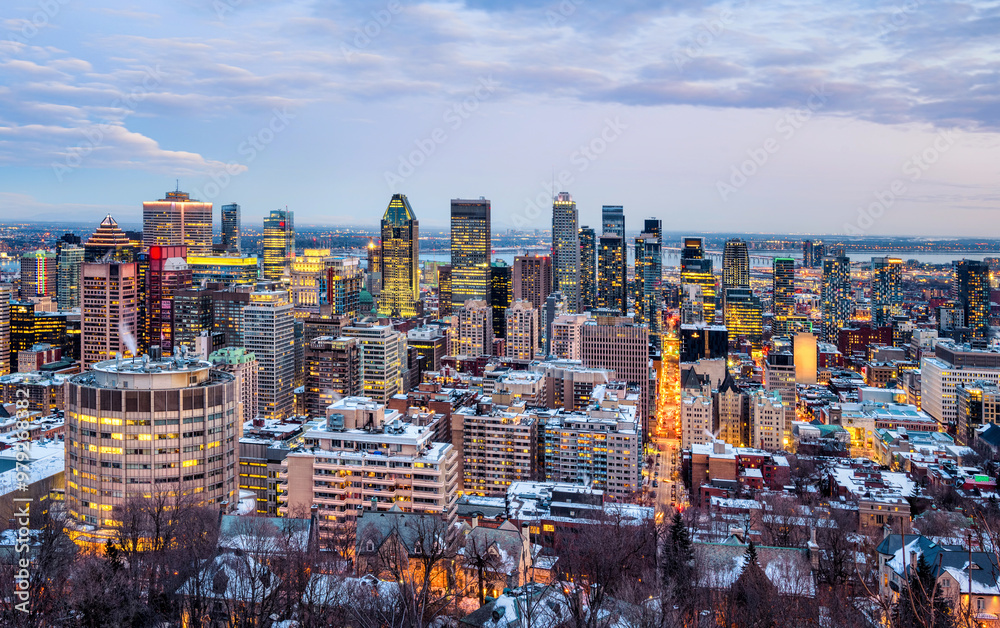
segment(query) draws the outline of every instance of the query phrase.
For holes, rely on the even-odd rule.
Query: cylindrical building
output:
[[[128,496],[161,494],[192,495],[203,504],[235,503],[237,494],[237,449],[242,427],[236,378],[231,374],[212,368],[209,362],[181,357],[161,358],[157,347],[152,348],[153,358],[98,362],[91,370],[71,378],[66,395],[66,509],[78,523],[104,527],[114,526],[112,509]]]

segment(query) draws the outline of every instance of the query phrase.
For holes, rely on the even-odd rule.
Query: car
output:
[[[656,488],[658,487],[658,482],[659,481],[655,480],[653,482],[653,487]]]

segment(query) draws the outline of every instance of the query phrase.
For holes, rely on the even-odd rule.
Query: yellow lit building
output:
[[[189,256],[186,261],[192,272],[192,280],[195,285],[199,284],[204,280],[235,284],[252,285],[258,281],[258,260],[256,256]]]
[[[416,315],[416,304],[419,298],[419,224],[405,194],[394,194],[381,220],[381,248],[382,290],[379,300],[379,314],[383,316],[412,317]]]

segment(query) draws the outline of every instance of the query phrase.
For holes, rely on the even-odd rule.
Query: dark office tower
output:
[[[104,260],[110,261],[131,262],[136,261],[136,250],[126,234],[111,215],[107,215],[96,230],[84,244],[86,262],[92,262]]]
[[[176,191],[166,193],[165,198],[155,201],[143,202],[143,247],[147,249],[153,246],[186,246],[189,255],[194,256],[210,255],[212,250],[212,203],[202,202],[190,199],[187,193]]]
[[[491,202],[481,197],[477,200],[452,199],[451,204],[451,239],[452,293],[452,309],[459,309],[468,299],[487,300],[489,284],[489,269],[491,249]]]
[[[822,241],[815,241],[813,244],[813,250],[812,263],[811,267],[816,268],[821,268],[823,264],[823,260],[825,256],[825,247]]]
[[[623,262],[621,283],[623,287],[623,303],[622,316],[626,315],[628,306],[627,295],[628,250],[627,241],[625,233],[625,218],[624,211],[622,206],[610,206],[606,205],[602,207],[602,233],[611,233],[621,237],[622,258]]]
[[[222,245],[225,252],[230,253],[239,254],[241,250],[241,212],[240,205],[233,203],[231,204],[223,205],[221,209],[222,225]]]
[[[953,263],[952,299],[960,303],[964,312],[965,326],[971,329],[974,339],[980,340],[989,338],[990,332],[989,320],[990,310],[990,281],[989,266],[986,262],[974,260],[958,260]]]
[[[773,264],[773,336],[788,336],[791,332],[789,320],[795,315],[795,273],[794,260],[790,258],[775,258]]]
[[[367,247],[367,270],[366,283],[367,289],[371,295],[377,299],[381,292],[382,279],[381,270],[381,245],[370,238]],[[450,296],[448,306],[450,307]]]
[[[383,316],[412,317],[416,315],[416,303],[419,297],[419,224],[405,194],[394,194],[385,212],[381,222],[381,240],[382,290],[379,301],[379,314]]]
[[[270,215],[264,219],[264,225],[262,247],[263,258],[262,269],[262,279],[266,281],[281,281],[283,276],[290,270],[290,264],[294,260],[295,252],[294,211],[284,210],[271,210]]]
[[[163,355],[170,355],[175,348],[174,335],[174,317],[173,298],[176,293],[192,287],[192,272],[186,262],[187,252],[184,246],[154,246],[149,248],[149,257],[145,291],[147,320],[146,330],[149,346],[159,345]]]
[[[874,257],[872,261],[871,287],[872,318],[874,326],[879,327],[892,326],[893,317],[902,315],[902,298],[901,285],[903,262],[900,258],[884,257]]]
[[[304,391],[306,412],[309,417],[325,417],[327,407],[344,397],[360,396],[362,389],[361,356],[361,341],[356,338],[322,336],[310,341],[304,351],[305,373]]]
[[[552,228],[552,248],[553,290],[563,292],[569,313],[577,313],[580,309],[579,287],[580,281],[580,257],[578,214],[576,204],[569,193],[561,191],[553,201]]]
[[[814,243],[810,240],[805,240],[803,243],[803,261],[802,263],[803,267],[811,268],[814,264]]]
[[[760,299],[748,288],[733,288],[727,291],[725,318],[725,324],[730,338],[736,340],[744,337],[749,341],[753,349],[761,349],[763,332],[762,319],[762,305]]]
[[[453,313],[452,302],[452,293],[453,289],[452,274],[452,267],[448,265],[437,266],[438,278],[438,295],[439,299],[438,318],[451,315]]]
[[[653,235],[662,240],[663,235],[662,230],[662,220],[654,218],[648,218],[644,220],[643,233],[653,234]]]
[[[715,317],[716,293],[716,286],[712,260],[704,256],[703,242],[701,238],[687,237],[683,241],[683,247],[681,251],[681,281],[682,299],[686,292],[685,287],[691,285],[700,286],[702,295],[704,316],[705,321],[709,323],[713,322]]]
[[[598,252],[598,272],[597,307],[613,311],[619,316],[624,316],[626,312],[625,287],[622,277],[622,269],[624,265],[622,239],[619,235],[606,232],[600,238]]]
[[[513,268],[499,259],[490,264],[490,282],[489,303],[492,310],[493,328],[495,336],[499,338],[506,338],[506,310],[512,305],[513,281]]]
[[[587,226],[582,226],[579,231],[580,249],[580,291],[581,311],[588,311],[596,307],[597,296],[596,259],[597,247],[595,231]]]
[[[513,271],[513,289],[512,302],[519,300],[530,301],[537,310],[543,310],[548,295],[553,292],[553,268],[552,259],[548,256],[530,255],[532,256],[515,256]]]
[[[635,304],[636,322],[649,325],[651,335],[660,332],[659,316],[662,285],[662,254],[661,241],[657,231],[646,231],[635,239],[635,285],[636,289]],[[651,225],[648,219],[645,226],[657,228],[657,225]]]
[[[749,288],[750,284],[748,251],[746,242],[741,239],[729,239],[725,244],[723,255],[723,260],[721,293],[723,308],[725,308],[727,290],[735,288]]]
[[[852,312],[853,304],[851,300],[850,277],[850,259],[842,254],[825,257],[823,261],[823,270],[821,294],[823,341],[837,343],[839,331],[844,327]]]

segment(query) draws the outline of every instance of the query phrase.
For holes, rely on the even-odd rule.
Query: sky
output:
[[[292,208],[297,224],[376,225],[393,193],[406,193],[424,229],[448,225],[449,198],[490,198],[494,230],[550,228],[552,193],[568,190],[578,203],[581,224],[599,225],[601,204],[624,205],[630,232],[644,217],[657,216],[668,231],[867,235],[996,236],[1000,151],[1000,3],[944,0],[845,1],[469,0],[462,2],[255,0],[187,0],[132,2],[105,0],[10,0],[0,17],[0,221],[99,220],[109,211],[122,222],[139,221],[142,201],[158,199],[176,186],[205,202],[241,204],[245,224],[259,224],[270,209]]]

